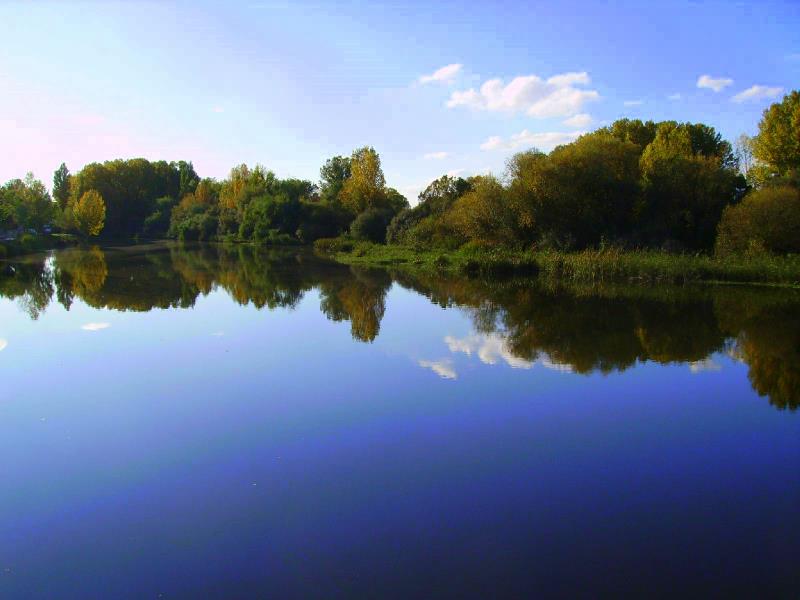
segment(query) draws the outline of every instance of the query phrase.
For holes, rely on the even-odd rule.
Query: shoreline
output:
[[[483,277],[502,276],[535,276],[542,279],[570,283],[601,283],[610,282],[648,285],[701,283],[723,285],[747,285],[792,288],[800,288],[800,256],[770,256],[717,258],[705,255],[675,254],[659,251],[588,250],[575,252],[527,251],[500,248],[445,250],[420,250],[403,246],[381,245],[343,240],[325,240],[314,247],[320,254],[344,264],[371,267],[389,267],[418,272],[422,271]]]

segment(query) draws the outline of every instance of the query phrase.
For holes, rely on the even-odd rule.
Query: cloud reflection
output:
[[[112,324],[105,322],[93,322],[82,325],[80,329],[87,331],[93,331],[91,332],[103,330],[109,328]]]
[[[457,379],[457,374],[453,365],[453,361],[449,359],[441,359],[443,360],[433,361],[419,360],[418,363],[421,367],[430,369],[444,379]]]
[[[452,353],[460,352],[469,355],[476,354],[484,364],[495,365],[500,359],[513,368],[530,369],[534,363],[513,355],[503,337],[495,333],[490,334],[472,334],[463,338],[457,338],[448,335],[443,339]]]
[[[722,366],[711,358],[707,358],[702,360],[691,362],[689,363],[689,367],[692,374],[698,374],[702,372],[716,372],[721,370]]]

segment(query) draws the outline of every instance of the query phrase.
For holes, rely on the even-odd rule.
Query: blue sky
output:
[[[380,152],[388,183],[413,199],[430,180],[444,173],[500,172],[512,152],[534,146],[546,149],[622,116],[707,122],[731,140],[742,132],[754,133],[763,108],[800,83],[800,3],[784,2],[627,2],[609,3],[562,2],[539,3],[413,3],[249,4],[39,3],[0,4],[0,23],[4,23],[0,56],[0,182],[32,171],[50,186],[53,170],[64,160],[73,172],[88,162],[142,156],[152,159],[191,159],[202,176],[223,177],[234,163],[261,163],[280,175],[316,179],[324,159],[369,144]]]

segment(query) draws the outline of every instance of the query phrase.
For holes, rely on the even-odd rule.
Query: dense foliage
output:
[[[321,167],[319,183],[293,178],[283,179],[261,166],[236,165],[225,180],[202,179],[189,161],[116,160],[89,164],[73,175],[63,163],[54,174],[52,200],[45,187],[31,175],[0,187],[0,228],[40,231],[51,225],[66,231],[82,231],[72,213],[89,191],[98,193],[105,208],[103,236],[249,241],[265,244],[311,243],[321,238],[337,237],[422,248],[500,247],[527,250],[576,250],[606,248],[641,249],[731,253],[752,251],[793,252],[794,216],[800,169],[800,92],[795,91],[765,110],[756,137],[740,136],[735,149],[710,126],[699,123],[660,122],[623,119],[546,153],[533,148],[510,157],[504,176],[440,177],[423,190],[415,207],[385,181],[379,154],[371,147],[357,148],[349,157],[333,156]]]

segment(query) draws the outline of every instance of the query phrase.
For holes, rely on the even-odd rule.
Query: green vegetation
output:
[[[318,242],[317,247],[349,262],[404,263],[470,271],[523,271],[576,280],[642,279],[664,281],[720,280],[798,284],[797,253],[800,249],[800,94],[796,90],[765,111],[756,137],[738,139],[735,149],[710,126],[700,123],[657,122],[623,119],[546,153],[533,149],[511,156],[503,176],[441,177],[425,188],[414,207],[385,181],[379,154],[371,147],[358,148],[348,157],[334,156],[321,167],[319,184],[294,178],[282,179],[261,166],[238,165],[222,182],[198,176],[191,162],[121,160],[89,164],[72,176],[63,163],[53,176],[54,201],[33,176],[7,183],[0,191],[0,225],[36,233],[49,226],[85,236],[162,238],[248,242],[266,245],[307,244],[334,237],[340,242]]]
[[[701,254],[672,253],[656,250],[642,250],[624,251],[614,247],[567,252],[553,250],[529,251],[466,245],[456,250],[437,249],[421,250],[407,246],[374,244],[343,239],[320,239],[315,244],[315,250],[346,264],[366,266],[394,266],[410,272],[431,272],[472,275],[524,275],[535,274],[544,279],[570,282],[657,282],[680,283],[707,281],[738,283],[752,283],[800,286],[800,255],[778,256],[763,252],[747,255],[712,256]]]
[[[800,285],[800,186],[800,93],[794,92],[765,111],[758,137],[739,139],[736,150],[707,124],[622,120],[545,154],[535,150],[518,153],[509,160],[503,180],[483,175],[466,179],[445,176],[433,182],[419,197],[418,205],[400,212],[387,227],[387,246],[320,240],[315,247],[351,264],[404,264],[406,269],[473,272],[538,272],[542,277],[576,281],[640,280],[651,281],[720,281]]]

